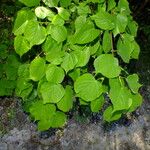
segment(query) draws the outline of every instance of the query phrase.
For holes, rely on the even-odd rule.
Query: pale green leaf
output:
[[[44,42],[44,39],[45,41],[47,35],[46,30],[42,25],[41,27],[37,21],[29,21],[25,30],[24,34],[25,38],[29,41],[31,46],[35,45],[39,45]]]
[[[113,108],[114,107],[110,106],[104,111],[103,116],[104,121],[110,122],[118,120],[120,118],[121,118],[122,115],[121,112],[117,112],[113,113]]]
[[[54,116],[53,115],[51,127],[53,128],[57,128],[62,127],[65,125],[67,118],[67,117],[63,112],[57,111]]]
[[[70,14],[67,10],[61,7],[57,7],[57,9],[59,16],[63,18],[65,20],[69,20]]]
[[[47,66],[46,73],[46,79],[50,82],[57,83],[61,83],[63,81],[65,74],[64,75],[64,70],[62,68],[52,64],[50,64]]]
[[[24,36],[20,35],[17,35],[14,40],[14,46],[16,53],[20,55],[21,56],[26,53],[31,49],[30,43],[26,40]]]
[[[56,7],[58,4],[59,0],[42,0],[45,4],[46,5],[50,7]]]
[[[141,86],[142,85],[138,83],[139,79],[138,75],[136,74],[131,74],[133,75],[129,75],[126,79],[127,82],[132,92],[136,94],[137,92],[138,94],[138,91]]]
[[[62,110],[64,112],[68,112],[73,106],[73,92],[71,88],[71,86],[66,86],[65,91],[65,95],[64,96],[57,104],[58,109]]]
[[[95,100],[91,101],[90,108],[91,106],[91,111],[94,112],[99,112],[102,108],[104,104],[105,101],[103,95],[100,96],[100,97]]]
[[[63,61],[61,65],[61,66],[66,72],[66,73],[71,70],[74,69],[74,68],[77,63],[78,62],[77,57],[75,54],[71,53],[66,53],[63,59]]]
[[[111,40],[111,34],[107,31],[105,31],[103,37],[103,43],[102,44],[104,52],[106,53],[110,52],[110,51],[112,48],[112,43],[111,45],[112,41],[111,42],[112,38]]]
[[[118,59],[114,57],[112,56],[114,55],[108,54],[103,54],[101,55],[95,59],[94,64],[94,68],[95,66],[96,73],[100,73],[104,76],[108,78],[113,78],[119,76],[119,75],[121,71],[121,70],[118,63]]]
[[[94,15],[91,17],[95,22],[98,27],[104,30],[111,30],[115,27],[114,18],[112,15],[104,11],[100,11],[95,15]]]
[[[102,93],[103,92],[102,85],[101,83],[96,80],[95,79],[91,74],[87,73],[85,74],[84,74],[78,78],[77,79],[75,82],[74,87],[76,93],[78,97],[79,97],[86,101],[92,101],[99,97]]]
[[[125,86],[121,84],[118,78],[113,78],[115,79],[110,79],[109,82],[110,87],[110,91],[109,95],[112,103],[113,105],[113,112],[115,112],[121,110],[128,110],[132,104],[132,95],[129,89],[125,87]]]
[[[18,10],[17,17],[15,20],[13,31],[13,32],[15,35],[19,35],[20,33],[20,35],[24,33],[25,30],[28,23],[28,21],[32,20],[36,21],[37,20],[35,15],[31,10],[27,9],[23,9],[19,11]]]
[[[42,93],[43,102],[44,104],[49,103],[57,103],[61,100],[65,93],[65,91],[62,85],[60,84],[55,84],[50,82],[46,82],[42,84],[40,89],[41,95]]]
[[[29,68],[30,74],[30,79],[32,79],[34,81],[39,81],[45,74],[45,66],[46,68],[45,60],[43,58],[39,57],[35,58],[31,63]]]
[[[51,29],[51,34],[52,38],[58,42],[62,42],[62,41],[66,40],[67,36],[67,30],[64,26],[54,25],[56,26],[52,26]]]
[[[136,110],[138,107],[142,105],[142,96],[139,94],[133,94],[132,97],[132,104],[129,109],[128,112],[132,112]]]
[[[53,18],[54,17],[54,13],[49,9],[43,6],[40,6],[35,9],[35,13],[38,18],[43,19],[47,17],[49,17]]]

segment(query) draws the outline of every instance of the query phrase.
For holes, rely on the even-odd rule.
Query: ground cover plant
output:
[[[139,79],[137,74],[129,74],[128,71],[127,64],[129,64],[131,59],[138,59],[140,49],[135,39],[137,32],[137,24],[132,17],[128,1],[124,0],[117,1],[113,0],[55,0],[36,0],[32,1],[28,0],[19,0],[22,4],[22,9],[18,11],[14,25],[13,32],[15,36],[14,43],[15,52],[20,56],[20,62],[17,77],[17,81],[15,90],[16,96],[21,97],[26,106],[26,110],[35,121],[37,121],[39,130],[46,130],[50,128],[56,128],[64,126],[67,120],[67,113],[73,108],[73,104],[78,100],[80,105],[86,105],[90,107],[92,112],[98,112],[102,110],[104,105],[107,103],[107,107],[103,113],[103,117],[104,121],[111,122],[119,119],[122,115],[133,112],[136,108],[140,106],[142,102],[142,98],[138,91],[141,86],[138,81]]]

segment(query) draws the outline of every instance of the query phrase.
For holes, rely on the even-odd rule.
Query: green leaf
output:
[[[72,43],[73,41],[74,45],[75,43],[80,44],[85,44],[90,42],[97,38],[100,33],[101,32],[97,29],[95,29],[91,23],[92,22],[87,22],[78,30],[77,30],[73,37]]]
[[[20,55],[21,56],[26,53],[31,49],[30,43],[28,42],[24,36],[20,35],[19,35],[15,37],[14,42],[14,46],[16,53]]]
[[[94,68],[95,66],[96,73],[100,73],[104,76],[108,78],[113,78],[119,76],[119,75],[121,71],[121,70],[118,63],[118,59],[114,57],[112,56],[114,55],[108,54],[103,54],[101,55],[95,59],[94,64]]]
[[[77,17],[75,21],[75,29],[76,31],[81,29],[81,27],[84,26],[82,25],[86,23],[87,19],[86,20],[86,15],[82,15],[82,16]]]
[[[82,51],[77,51],[73,52],[77,57],[78,63],[77,61],[76,67],[81,67],[85,66],[88,62],[90,58],[90,52],[88,48],[86,48]]]
[[[118,78],[113,78],[115,79],[110,79],[109,81],[110,89],[110,93],[109,93],[111,101],[113,105],[113,112],[115,112],[121,110],[128,110],[132,104],[132,95],[129,89],[122,85],[121,84],[121,83]]]
[[[63,7],[67,7],[71,4],[71,0],[60,0],[60,5]]]
[[[117,46],[118,52],[117,50],[118,55],[120,55],[124,62],[129,63],[131,57],[132,51],[133,53],[134,47],[132,37],[131,35],[125,35],[125,37],[121,39],[118,40]]]
[[[30,79],[32,79],[34,81],[39,81],[45,74],[45,66],[46,68],[45,64],[45,60],[43,58],[39,57],[36,58],[31,62],[29,70],[30,72]]]
[[[63,26],[65,22],[62,17],[61,18],[58,14],[54,16],[52,20],[52,23],[55,25]]]
[[[65,55],[62,63],[61,66],[66,72],[66,73],[71,70],[74,69],[74,68],[77,63],[78,62],[77,57],[75,54],[71,53],[66,53]]]
[[[32,91],[33,90],[33,86],[32,83],[31,83],[25,78],[20,78],[22,77],[18,78],[17,83],[16,89],[15,90],[16,96],[21,97],[24,101],[27,97],[28,99],[28,97]]]
[[[66,40],[67,36],[67,30],[64,26],[54,25],[56,26],[52,26],[51,29],[51,34],[52,38],[58,42],[64,42],[62,41]]]
[[[136,59],[138,59],[139,58],[140,48],[136,41],[134,41],[132,42],[133,50],[131,54],[131,58]]]
[[[46,75],[46,77],[47,81],[55,83],[61,83],[63,81],[64,77],[65,76],[64,71],[61,67],[57,67],[56,65],[50,64],[47,66]]]
[[[130,32],[128,33],[134,36],[135,38],[137,35],[138,26],[137,23],[135,21],[131,20],[130,22],[129,20],[127,27],[128,27]]]
[[[29,7],[31,7],[39,5],[40,1],[41,0],[19,0],[20,2]]]
[[[42,47],[45,53],[46,52],[50,52],[55,53],[57,51],[61,51],[62,47],[62,43],[57,43],[57,41],[55,41],[50,35],[48,36],[47,36],[46,40],[42,46]]]
[[[116,4],[115,0],[108,0],[108,4],[107,11],[109,11],[113,9],[116,5]]]
[[[90,55],[94,55],[98,50],[101,45],[100,46],[99,40],[97,43],[88,47],[89,51],[90,51]]]
[[[138,107],[142,105],[142,96],[139,94],[133,94],[132,97],[132,104],[129,109],[128,112],[132,112],[136,110]]]
[[[103,116],[104,121],[111,122],[119,119],[119,117],[120,119],[122,114],[119,112],[113,113],[113,108],[114,107],[110,106],[104,111]]]
[[[52,125],[51,123],[52,128],[56,128],[63,127],[65,125],[67,118],[67,116],[62,112],[57,111],[53,117],[52,120]]]
[[[3,79],[1,79],[0,82],[0,87],[3,87],[1,88],[0,89],[0,96],[11,96],[13,93],[14,89],[16,86],[16,81],[7,80]]]
[[[35,45],[39,45],[44,42],[44,39],[45,41],[47,35],[46,30],[42,25],[41,27],[37,21],[29,21],[25,30],[24,34],[25,38],[29,41],[31,46]]]
[[[81,15],[86,15],[90,13],[91,13],[91,11],[88,5],[86,5],[83,3],[79,3],[79,6],[77,8],[78,14]]]
[[[29,70],[29,66],[31,65],[27,64],[23,64],[19,66],[18,71],[18,75],[20,78],[24,78],[29,79],[29,74],[30,76]]]
[[[64,96],[57,104],[58,109],[62,110],[64,112],[68,112],[73,106],[73,92],[71,86],[66,86],[65,91],[65,95]]]
[[[19,35],[23,34],[29,21],[32,20],[36,21],[37,19],[35,15],[31,10],[27,9],[23,9],[19,11],[18,10],[17,17],[15,20],[13,31],[13,32],[15,35]]]
[[[43,6],[40,6],[35,9],[35,13],[38,18],[43,19],[47,17],[53,18],[54,17],[54,13],[49,9]]]
[[[98,27],[104,30],[111,30],[115,27],[114,18],[113,16],[108,13],[104,11],[100,11],[95,15],[94,15],[91,17],[95,22]]]
[[[111,38],[111,34],[107,31],[105,31],[103,37],[103,43],[102,44],[104,52],[106,53],[110,52],[111,48],[112,50]]]
[[[127,0],[119,0],[118,4],[118,8],[121,13],[124,13],[128,15],[131,13],[129,6],[129,4]]]
[[[80,75],[80,69],[78,68],[74,69],[76,70],[71,70],[73,71],[69,72],[69,74],[68,74],[70,78],[71,76],[71,78],[74,82]]]
[[[114,36],[115,36],[120,33],[123,33],[125,30],[128,23],[128,19],[126,15],[122,14],[118,14],[115,21],[115,29],[113,30]]]
[[[46,5],[50,7],[56,7],[58,4],[59,0],[42,0],[45,4]]]
[[[63,18],[65,20],[69,20],[70,14],[67,10],[61,7],[57,7],[57,9],[59,16]]]
[[[39,121],[38,124],[38,128],[41,132],[42,131],[49,129],[51,127],[51,123],[54,115],[55,115],[56,111],[56,109],[55,105],[49,104],[44,105],[42,101],[41,100],[37,100],[39,101],[34,102],[30,108],[29,110],[32,117],[34,117],[34,119]]]
[[[99,112],[102,108],[104,104],[105,101],[103,95],[100,96],[100,97],[95,100],[91,101],[90,108],[91,106],[91,111],[94,112]]]
[[[99,97],[101,95],[103,91],[102,86],[102,84],[96,80],[95,79],[91,74],[87,73],[85,74],[84,74],[81,76],[75,81],[74,88],[77,95],[79,97],[88,102],[88,101],[92,101]]]
[[[132,92],[136,94],[137,92],[138,94],[138,91],[141,86],[142,85],[138,83],[139,79],[138,75],[136,74],[131,74],[133,75],[129,75],[126,79],[127,82]]]
[[[41,100],[39,100],[34,103],[32,105],[30,109],[31,116],[32,115],[35,119],[36,120],[46,120],[51,119],[51,118],[54,114],[56,110],[56,109],[55,105],[51,104],[43,104],[43,101]]]
[[[65,91],[62,85],[60,84],[56,84],[49,82],[44,82],[41,86],[40,91],[42,95],[43,101],[44,104],[49,103],[57,103],[61,100],[65,93]]]

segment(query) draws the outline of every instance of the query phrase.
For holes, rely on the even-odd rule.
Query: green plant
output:
[[[140,49],[135,40],[135,38],[137,31],[137,25],[130,14],[131,14],[127,0],[119,0],[118,2],[114,0],[40,0],[18,0],[26,6],[18,12],[15,22],[13,32],[15,35],[14,45],[16,53],[19,54],[22,59],[26,61],[19,67],[17,84],[16,95],[22,98],[24,102],[29,102],[26,106],[27,110],[36,121],[38,121],[38,130],[46,130],[51,127],[55,128],[63,126],[66,122],[67,117],[66,114],[73,106],[74,101],[79,100],[81,105],[90,105],[92,111],[97,112],[101,110],[105,102],[107,101],[104,96],[105,95],[109,96],[110,102],[108,101],[109,105],[103,114],[104,120],[108,122],[118,120],[122,115],[133,111],[142,104],[142,98],[138,91],[141,85],[138,82],[138,74],[129,74],[127,71],[126,66],[130,61],[132,59],[138,59]]]

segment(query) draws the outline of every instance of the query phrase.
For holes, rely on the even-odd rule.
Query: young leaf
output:
[[[41,0],[19,0],[20,2],[29,7],[31,7],[39,5],[40,1]]]
[[[112,49],[111,38],[111,36],[109,32],[107,31],[105,31],[103,37],[103,43],[102,44],[104,52],[107,53]]]
[[[142,85],[138,83],[139,78],[137,74],[131,74],[133,75],[129,75],[126,79],[127,82],[132,92],[136,94],[137,92],[138,94],[138,91],[141,86]]]
[[[119,112],[113,113],[113,108],[114,107],[110,106],[104,111],[103,117],[104,121],[111,122],[119,119],[119,117],[120,119],[122,114]]]
[[[87,73],[85,74],[84,74],[78,78],[77,79],[75,82],[74,87],[76,93],[78,97],[79,97],[88,102],[88,101],[92,101],[99,97],[102,93],[103,92],[102,85],[102,84],[96,80],[95,79],[91,74]]]
[[[91,17],[95,22],[98,27],[104,30],[111,30],[115,27],[114,18],[113,16],[108,13],[104,11],[100,11],[95,15],[94,15]]]
[[[47,66],[46,75],[46,77],[47,81],[55,83],[61,83],[63,81],[64,77],[65,76],[64,71],[61,67],[57,67],[56,65],[50,64]]]
[[[62,110],[63,112],[67,112],[72,108],[73,104],[73,92],[71,88],[71,86],[66,86],[65,91],[65,95],[64,96],[57,104],[58,109]]]
[[[32,79],[34,81],[39,81],[45,74],[45,66],[46,68],[45,64],[45,60],[43,58],[39,57],[36,58],[31,62],[29,70],[30,72],[30,79]]]
[[[54,13],[49,9],[43,6],[40,6],[35,9],[35,13],[38,18],[43,19],[47,17],[49,17],[53,18],[54,17]]]
[[[40,89],[41,95],[42,93],[43,102],[44,104],[49,103],[57,103],[61,100],[65,93],[65,91],[62,85],[60,84],[55,84],[50,82],[46,82],[42,84]]]
[[[113,78],[119,76],[119,75],[121,71],[121,70],[118,63],[118,59],[114,57],[112,56],[114,55],[108,54],[103,54],[101,55],[95,59],[94,64],[94,68],[95,66],[96,73],[100,73],[106,77],[109,78]]]
[[[100,97],[95,100],[91,101],[90,108],[91,106],[91,111],[94,112],[99,112],[102,108],[105,101],[103,95],[100,96]]]

